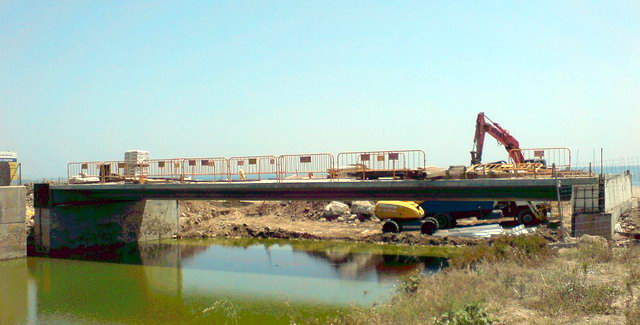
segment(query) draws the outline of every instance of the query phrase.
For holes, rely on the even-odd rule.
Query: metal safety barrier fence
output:
[[[231,181],[254,180],[273,179],[278,180],[279,171],[278,162],[278,158],[275,156],[267,155],[263,156],[232,157],[228,159],[228,180]]]
[[[229,179],[228,167],[228,160],[223,157],[208,157],[206,158],[189,158],[183,159],[183,176],[193,181],[225,181]]]
[[[341,178],[345,176],[353,176],[364,179],[375,179],[385,177],[398,178],[405,178],[410,171],[415,170],[426,165],[426,155],[424,151],[420,150],[396,150],[392,151],[376,151],[354,152],[345,152],[337,154],[337,164],[334,169],[332,177]]]
[[[529,161],[540,161],[544,160],[547,166],[552,166],[554,163],[558,170],[571,170],[571,152],[569,148],[563,147],[549,147],[547,148],[523,148],[510,150],[509,155],[509,162],[514,163],[511,157],[514,156],[510,153],[517,151],[521,152],[526,162]]]
[[[68,178],[79,175],[85,177],[99,177],[100,167],[103,163],[101,161],[97,161],[91,162],[86,161],[84,162],[72,162],[67,165],[67,170]]]
[[[145,168],[143,169],[144,173],[142,174],[145,178],[149,178],[153,179],[156,178],[165,179],[184,180],[185,178],[184,171],[185,159],[181,158],[175,158],[171,159],[161,159],[145,160],[144,162]]]
[[[281,180],[292,179],[324,179],[331,178],[330,172],[334,166],[335,159],[331,153],[315,153],[311,154],[300,154],[282,155],[278,157],[278,164],[280,168],[279,173],[279,177]]]
[[[366,179],[389,178],[403,178],[426,164],[426,156],[423,150],[397,150],[391,151],[346,152],[338,154],[337,159],[330,153],[291,154],[276,156],[272,155],[233,157],[229,158],[217,157],[150,159],[135,163],[118,161],[73,162],[67,165],[68,180],[75,179],[79,182],[106,182],[151,179],[161,179],[183,181],[232,181],[255,180],[318,179],[353,178]]]

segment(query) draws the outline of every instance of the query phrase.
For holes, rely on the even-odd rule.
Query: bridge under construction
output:
[[[35,197],[35,206],[43,208],[60,205],[98,204],[102,202],[118,202],[151,199],[155,200],[200,199],[213,200],[232,199],[255,200],[511,200],[542,201],[569,200],[572,186],[582,184],[597,184],[597,178],[582,177],[557,179],[548,178],[528,179],[486,179],[425,181],[413,180],[383,181],[330,181],[326,180],[310,181],[274,181],[194,184],[188,183],[146,184],[112,184],[60,185],[36,184],[34,189]]]
[[[566,201],[571,199],[573,187],[580,185],[598,185],[599,179],[590,171],[571,170],[571,152],[565,148],[545,148],[541,149],[519,149],[517,156],[510,151],[510,156],[526,157],[530,155],[547,157],[544,161],[537,159],[465,166],[452,166],[446,169],[426,165],[426,153],[421,150],[366,151],[362,152],[324,153],[251,156],[226,158],[218,157],[151,159],[146,151],[128,151],[124,161],[73,162],[68,165],[69,185],[38,184],[34,185],[34,206],[36,210],[34,231],[36,246],[40,251],[46,251],[171,237],[179,232],[179,200],[376,200],[423,201],[427,200],[504,201]]]

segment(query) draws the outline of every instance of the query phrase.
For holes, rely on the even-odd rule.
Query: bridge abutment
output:
[[[25,186],[0,186],[0,260],[24,257],[27,253],[26,246],[26,234],[25,223],[26,217],[25,190]]]
[[[107,247],[127,243],[170,238],[179,232],[179,206],[177,200],[138,200],[140,201],[105,202],[76,205],[59,205],[47,207],[36,208],[36,214],[34,218],[34,242],[36,252],[41,253],[61,252],[88,249],[95,247]]]

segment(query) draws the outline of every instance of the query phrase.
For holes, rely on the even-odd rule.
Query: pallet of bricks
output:
[[[146,167],[145,163],[149,158],[149,152],[140,150],[130,150],[125,152],[124,157],[125,166],[124,171],[125,177],[139,178],[143,175],[146,175],[148,171],[148,167]]]

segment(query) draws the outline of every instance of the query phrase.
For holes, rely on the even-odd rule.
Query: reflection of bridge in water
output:
[[[436,270],[440,265],[435,262],[443,259],[406,256],[399,254],[385,255],[374,247],[370,253],[363,249],[339,248],[336,244],[318,248],[317,243],[245,240],[194,241],[127,244],[100,251],[89,251],[84,255],[76,253],[65,260],[33,257],[0,263],[0,274],[11,276],[11,284],[3,283],[0,301],[3,311],[0,315],[0,323],[101,322],[118,323],[134,320],[165,322],[180,320],[203,320],[198,317],[210,317],[216,321],[224,321],[227,316],[220,310],[204,316],[201,312],[217,301],[231,302],[253,311],[254,316],[242,315],[243,319],[259,321],[260,316],[286,322],[286,314],[271,315],[269,311],[280,304],[335,309],[335,305],[346,306],[353,300],[361,304],[370,304],[387,295],[398,275],[414,270]],[[311,245],[305,251],[304,244]]]
[[[339,250],[328,249],[324,251],[303,251],[308,255],[327,260],[338,273],[345,278],[358,279],[362,279],[373,276],[380,281],[387,281],[395,279],[399,276],[414,272],[420,272],[424,274],[429,274],[438,272],[447,265],[447,259],[442,257],[405,255],[397,254],[379,254],[359,252],[351,252],[339,249]]]

